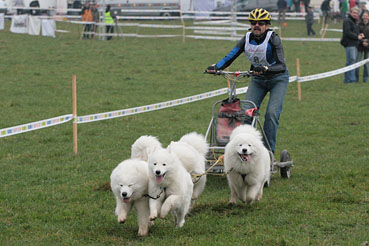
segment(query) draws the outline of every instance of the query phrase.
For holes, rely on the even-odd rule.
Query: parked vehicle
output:
[[[0,0],[0,13],[5,13],[6,15],[7,11],[7,5],[5,1],[4,0]]]
[[[278,0],[237,0],[236,3],[236,12],[249,12],[256,8],[262,8],[266,10],[271,12],[274,11],[278,11],[278,9],[277,4]],[[213,11],[216,12],[230,12],[231,10],[231,6],[227,5],[229,6],[222,6],[214,9]],[[219,15],[216,13],[214,13],[214,15]],[[220,14],[223,15],[225,14]]]
[[[120,0],[116,1],[107,1],[107,4],[111,4],[111,9],[112,15],[117,16],[178,16],[181,7],[178,0]],[[133,10],[131,11],[125,11],[123,10]]]

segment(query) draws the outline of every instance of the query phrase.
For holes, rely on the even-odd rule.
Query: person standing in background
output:
[[[278,20],[280,24],[281,22],[281,18],[284,24],[285,22],[285,16],[287,8],[287,1],[285,0],[278,0],[277,4],[279,15]]]
[[[343,33],[341,41],[341,45],[344,46],[346,55],[346,66],[352,65],[356,62],[357,56],[357,49],[360,40],[364,39],[364,34],[360,33],[359,27],[357,23],[359,19],[359,8],[355,7],[351,9],[350,13],[343,23]],[[354,83],[358,82],[358,78],[356,76],[355,70],[350,70],[344,73],[344,83]]]
[[[340,6],[341,18],[344,20],[345,19],[349,8],[348,1],[349,0],[342,0],[341,7]]]
[[[359,23],[359,32],[363,34],[364,38],[360,40],[358,47],[358,52],[356,62],[358,62],[362,60],[362,59],[364,55],[364,59],[368,59],[369,57],[369,40],[368,42],[369,36],[369,12],[367,11],[363,11],[361,20]],[[369,73],[368,68],[368,64],[367,62],[364,66],[363,77],[363,81],[364,83],[368,82]],[[360,70],[359,66],[355,71],[357,79],[359,80]]]
[[[105,13],[105,17],[106,31],[107,34],[110,34],[114,32],[114,20],[112,16],[110,11],[111,7],[112,6],[108,5],[107,6]],[[112,40],[112,35],[108,35],[107,38],[107,40]]]
[[[82,22],[92,22],[93,20],[91,8],[89,3],[87,1],[82,9]],[[84,40],[86,37],[87,39],[93,36],[91,35],[93,34],[88,34],[93,31],[92,30],[93,24],[91,23],[86,23],[84,26],[83,36]]]
[[[97,23],[101,22],[100,21],[100,17],[98,9],[98,4],[94,4],[92,10],[92,18],[94,23],[93,26],[93,37],[95,37],[95,35],[97,28]]]
[[[308,7],[308,11],[305,16],[305,18],[307,29],[307,35],[310,36],[310,34],[314,35],[316,34],[312,27],[314,23],[314,15],[311,7]]]

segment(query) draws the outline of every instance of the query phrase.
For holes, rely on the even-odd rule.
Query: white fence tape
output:
[[[226,88],[216,90],[192,96],[174,100],[154,104],[119,110],[108,112],[94,114],[76,117],[75,121],[79,124],[127,116],[142,113],[148,112],[181,105],[206,99],[228,93],[229,89]],[[44,120],[26,124],[2,129],[0,129],[0,138],[22,133],[47,127],[65,123],[72,120],[74,116],[71,114],[66,115]],[[301,77],[293,76],[289,77],[289,82],[305,82],[329,77],[344,73],[344,72],[355,69],[369,62],[369,58],[367,59],[343,68],[323,73]],[[244,87],[236,89],[236,94],[242,94],[246,92],[248,87]]]
[[[225,94],[228,92],[228,87],[204,93],[188,97],[177,99],[170,101],[162,102],[154,104],[125,109],[109,112],[95,114],[77,117],[77,123],[85,123],[103,120],[121,117],[142,113],[152,111],[158,110],[171,107],[189,103],[209,98]],[[244,93],[241,91],[246,91],[247,87],[243,88],[239,88],[237,91],[240,93]]]
[[[300,77],[297,77],[297,82],[305,82],[314,80],[321,79],[337,75],[357,68],[369,62],[369,58],[367,59],[366,59],[346,67],[331,71],[323,73],[312,75]]]
[[[35,122],[25,124],[7,128],[3,129],[0,130],[0,138],[9,136],[22,133],[40,129],[61,124],[72,120],[73,119],[73,115],[71,114],[67,114],[69,115],[65,115],[52,118]]]

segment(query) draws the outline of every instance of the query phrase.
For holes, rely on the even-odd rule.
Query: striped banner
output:
[[[229,88],[220,89],[204,93],[188,97],[173,100],[154,104],[125,109],[109,112],[100,113],[96,114],[81,116],[77,117],[77,122],[78,124],[91,122],[109,119],[127,116],[142,113],[158,110],[171,107],[185,104],[221,95],[228,93]],[[237,89],[236,93],[243,93],[247,91],[247,87]]]
[[[65,115],[35,122],[17,126],[1,129],[0,130],[0,138],[35,130],[61,124],[73,120],[79,124],[121,117],[167,108],[181,105],[206,99],[229,93],[228,87],[192,96],[154,104],[132,108],[108,112],[82,116],[77,117],[74,119],[72,114]],[[343,68],[323,73],[301,77],[293,76],[289,77],[289,82],[305,82],[334,76],[357,68],[369,62],[369,58],[367,59]],[[246,93],[248,87],[244,87],[236,89],[236,94],[241,94]]]
[[[312,75],[300,77],[296,77],[297,82],[305,82],[314,80],[321,79],[334,76],[357,68],[369,62],[369,58],[367,59],[366,59],[346,67],[331,71],[323,73]]]
[[[69,115],[65,115],[52,118],[35,122],[16,126],[3,129],[0,129],[0,138],[9,136],[22,133],[40,129],[44,128],[61,124],[72,120],[73,119],[73,115],[71,114],[67,114]]]

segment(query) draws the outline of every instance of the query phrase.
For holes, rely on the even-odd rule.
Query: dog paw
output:
[[[125,223],[126,219],[118,219],[118,223],[123,224]]]
[[[157,219],[157,216],[151,216],[149,217],[150,221],[153,221]]]
[[[235,206],[236,205],[236,201],[232,200],[231,199],[228,203],[229,206]]]
[[[147,236],[148,234],[148,229],[144,228],[146,229],[142,229],[140,228],[138,232],[138,236]]]

